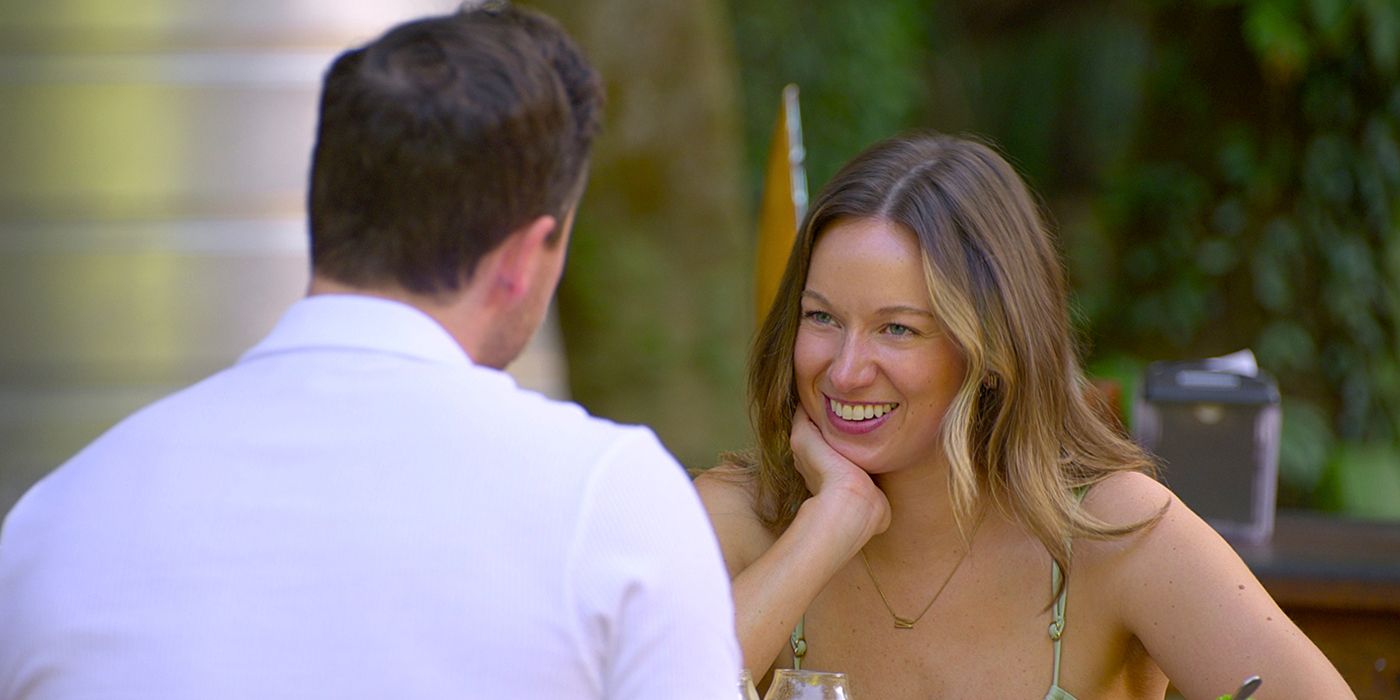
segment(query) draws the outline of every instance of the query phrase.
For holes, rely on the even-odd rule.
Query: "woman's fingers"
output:
[[[811,493],[818,494],[825,485],[844,471],[855,471],[863,473],[859,468],[830,447],[803,409],[798,406],[793,417],[790,442],[794,457],[795,466],[802,475]]]
[[[795,411],[792,423],[791,442],[795,465],[814,498],[826,494],[825,500],[842,504],[836,508],[864,523],[865,537],[881,532],[888,527],[890,516],[888,500],[865,471],[830,446],[800,405]]]

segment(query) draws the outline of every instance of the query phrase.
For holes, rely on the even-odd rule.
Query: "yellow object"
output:
[[[782,106],[777,119],[768,157],[758,224],[755,296],[756,322],[761,324],[774,299],[796,236],[798,225],[806,213],[807,191],[797,85],[785,86],[782,95]]]

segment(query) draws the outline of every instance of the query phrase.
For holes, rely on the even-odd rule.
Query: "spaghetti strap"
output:
[[[1048,632],[1053,644],[1053,664],[1052,687],[1058,687],[1060,680],[1062,638],[1066,623],[1067,581],[1063,581],[1064,577],[1058,563],[1052,562],[1052,593],[1059,588],[1059,594],[1052,608],[1052,621],[1048,628]]]
[[[1066,616],[1068,585],[1068,581],[1058,563],[1052,559],[1052,594],[1058,593],[1052,608],[1052,619],[1047,631],[1052,641],[1053,653],[1053,663],[1052,682],[1045,700],[1074,700],[1074,696],[1060,687],[1060,677],[1062,654],[1062,640],[1067,620]],[[1074,489],[1075,500],[1081,503],[1089,487],[1079,487]]]
[[[804,632],[805,618],[804,614],[799,620],[790,638],[790,642],[793,655],[793,666],[794,670],[801,670],[802,662],[807,650],[807,645]]]

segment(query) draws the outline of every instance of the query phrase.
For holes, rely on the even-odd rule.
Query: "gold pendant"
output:
[[[897,629],[913,629],[914,625],[916,621],[911,619],[906,618],[895,615],[894,617],[894,627]]]

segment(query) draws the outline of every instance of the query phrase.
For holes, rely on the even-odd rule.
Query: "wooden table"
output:
[[[1372,698],[1400,698],[1400,523],[1352,520],[1307,512],[1279,511],[1272,540],[1262,544],[1233,543],[1238,552],[1278,603],[1337,667],[1361,700]]]

